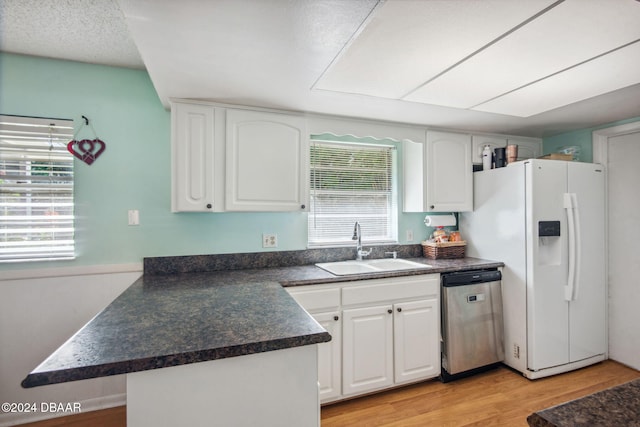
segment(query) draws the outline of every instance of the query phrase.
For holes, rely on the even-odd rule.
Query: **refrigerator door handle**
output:
[[[580,212],[577,194],[572,192],[572,197],[574,220],[575,247],[574,280],[572,300],[577,300],[579,292],[580,286],[581,255],[582,246],[581,241]]]
[[[568,235],[568,278],[565,287],[565,301],[573,301],[577,296],[577,274],[580,255],[579,241],[578,224],[579,220],[577,210],[577,199],[575,193],[564,193],[564,206],[567,213]]]

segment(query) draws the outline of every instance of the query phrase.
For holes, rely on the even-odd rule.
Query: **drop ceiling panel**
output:
[[[595,57],[640,38],[640,3],[632,0],[610,0],[606,1],[586,0],[567,0],[466,61],[407,96],[405,100],[461,108],[469,108]],[[560,86],[554,94],[543,94],[558,103],[563,90]],[[507,103],[496,102],[490,105],[513,105],[515,96]],[[514,115],[514,111],[497,111],[497,112]],[[588,94],[588,88],[582,93]],[[565,104],[572,102],[569,98]],[[546,85],[536,85],[540,88]]]
[[[475,110],[513,115],[523,117],[527,117],[622,88],[640,83],[640,41],[633,44],[546,79],[540,81],[476,107]],[[607,76],[602,78],[597,76]]]
[[[141,51],[147,68],[162,101],[167,106],[169,97],[209,99],[241,104],[281,107],[286,103],[297,102],[300,95],[306,95],[314,83],[376,5],[376,0],[345,1],[341,0],[217,0],[213,1],[191,0],[118,0],[133,37]],[[296,109],[305,109],[301,102]]]
[[[444,0],[422,1],[390,0],[380,4],[372,14],[366,24],[315,85],[315,89],[320,89],[398,99],[515,27],[552,4],[554,0],[536,0],[522,1],[486,0],[480,1],[470,0],[456,1]]]

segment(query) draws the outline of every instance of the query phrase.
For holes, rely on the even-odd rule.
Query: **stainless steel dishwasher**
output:
[[[474,271],[447,273],[442,275],[442,365],[441,380],[445,382],[488,369],[504,359],[503,328],[503,313],[501,289],[501,272],[497,270],[480,270]]]

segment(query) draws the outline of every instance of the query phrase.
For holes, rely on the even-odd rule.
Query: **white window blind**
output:
[[[310,246],[353,244],[352,238],[355,221],[361,222],[362,240],[368,242],[391,242],[397,239],[397,212],[393,188],[393,147],[388,146],[332,142],[312,140],[310,146],[310,209],[308,225],[308,241]]]
[[[49,119],[0,115],[0,262],[52,259],[65,259],[74,257],[74,239],[73,156],[67,151],[66,144],[73,139],[73,120]]]

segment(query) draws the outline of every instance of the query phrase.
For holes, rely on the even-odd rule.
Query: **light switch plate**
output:
[[[263,248],[270,248],[277,247],[278,245],[277,234],[266,234],[266,233],[262,235],[263,239]]]

